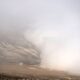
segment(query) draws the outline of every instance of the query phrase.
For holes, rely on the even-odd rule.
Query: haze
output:
[[[52,69],[61,70],[67,71],[71,73],[80,74],[80,37],[80,1],[78,0],[0,0],[0,30],[1,34],[0,35],[4,35],[4,34],[9,36],[14,36],[15,39],[15,37],[16,36],[12,35],[14,33],[19,36],[19,35],[25,37],[25,39],[30,41],[38,47],[41,51],[41,67]]]

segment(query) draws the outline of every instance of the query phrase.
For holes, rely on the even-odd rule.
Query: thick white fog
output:
[[[80,74],[80,38],[80,2],[79,0],[0,0],[0,29],[4,31],[2,32],[5,33],[5,31],[14,31],[12,30],[19,32],[24,35],[24,37],[33,43],[39,48],[40,48],[41,52],[41,67],[52,69],[61,70],[67,71],[73,73]]]

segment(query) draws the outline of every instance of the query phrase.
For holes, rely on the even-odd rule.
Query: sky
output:
[[[71,73],[80,74],[80,37],[80,0],[0,0],[0,30],[1,34],[12,36],[13,35],[10,35],[15,33],[16,35],[19,34],[24,36],[26,40],[28,40],[30,41],[38,47],[41,51],[41,67],[52,69],[61,70],[67,71]]]

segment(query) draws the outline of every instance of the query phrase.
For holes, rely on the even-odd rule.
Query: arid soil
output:
[[[16,65],[18,64],[14,65],[8,65],[10,64],[6,65],[0,65],[0,80],[80,80],[80,77],[78,76],[74,76],[70,75],[67,73],[60,71],[54,71],[56,70],[51,71],[47,69],[43,69],[37,66],[33,66],[23,65]]]

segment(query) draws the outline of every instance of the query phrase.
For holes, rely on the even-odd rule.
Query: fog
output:
[[[80,1],[78,0],[0,0],[0,30],[1,34],[0,35],[4,35],[14,36],[11,34],[15,33],[15,35],[22,35],[25,39],[30,41],[38,47],[41,51],[41,65],[39,66],[46,68],[60,70],[66,71],[71,73],[80,74],[80,37]],[[14,37],[15,39],[15,36]]]

